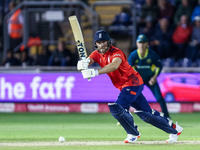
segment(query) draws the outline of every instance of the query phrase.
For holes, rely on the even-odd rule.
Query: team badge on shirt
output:
[[[147,63],[151,63],[153,61],[151,59],[147,59],[146,61]]]

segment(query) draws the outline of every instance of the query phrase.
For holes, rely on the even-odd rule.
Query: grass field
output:
[[[117,122],[110,113],[94,114],[68,113],[70,114],[48,113],[0,113],[0,149],[7,150],[37,150],[67,150],[124,150],[171,150],[175,149],[188,150],[200,150],[200,113],[171,114],[173,120],[178,122],[184,129],[182,134],[181,134],[177,143],[173,144],[166,144],[164,140],[168,139],[168,134],[140,120],[139,117],[133,114],[135,122],[139,127],[141,134],[141,136],[135,144],[124,144],[123,141],[126,137],[126,133],[122,127],[116,125]],[[66,140],[64,143],[59,143],[57,139],[61,136],[64,136]]]

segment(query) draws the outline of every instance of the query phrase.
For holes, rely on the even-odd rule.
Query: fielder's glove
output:
[[[87,59],[78,61],[77,66],[77,70],[80,70],[78,71],[83,70],[87,69],[90,62],[90,60],[88,57]]]
[[[99,75],[98,70],[92,69],[85,69],[87,70],[82,70],[81,72],[83,76],[84,79],[87,79],[85,78],[90,79],[92,77],[98,76]]]

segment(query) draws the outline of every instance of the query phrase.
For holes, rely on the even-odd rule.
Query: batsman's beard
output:
[[[107,52],[109,48],[107,47],[101,47],[103,48],[98,48],[98,50],[99,52],[104,54],[105,53]]]

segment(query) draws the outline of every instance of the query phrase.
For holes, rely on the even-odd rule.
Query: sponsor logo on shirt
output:
[[[118,56],[122,56],[120,54],[117,54],[113,55],[113,57]]]
[[[150,66],[137,66],[137,68],[142,69],[150,68]]]

